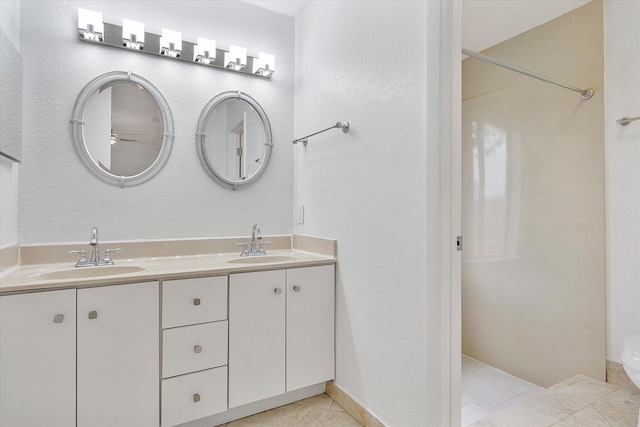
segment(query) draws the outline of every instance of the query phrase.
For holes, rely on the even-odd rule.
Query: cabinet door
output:
[[[320,383],[334,378],[334,284],[335,280],[334,265],[292,269],[287,270],[287,300],[286,335],[287,349],[286,353],[287,369],[287,391],[295,390],[303,387]]]
[[[94,426],[151,426],[158,427],[159,420],[159,291],[157,282],[101,287],[77,290],[77,427]]]
[[[281,394],[285,392],[285,270],[275,270],[262,272],[235,274],[230,275],[229,292],[229,408],[231,408]]]
[[[16,427],[23,426],[75,426],[75,384],[76,344],[75,340],[76,320],[75,316],[76,298],[75,290],[64,290],[29,294],[13,295],[0,297],[0,425]]]

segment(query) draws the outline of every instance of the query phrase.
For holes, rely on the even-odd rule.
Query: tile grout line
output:
[[[609,426],[613,427],[613,425],[610,421],[608,417],[604,414],[592,403],[592,405],[591,406],[595,407],[594,408],[603,418],[609,425]]]

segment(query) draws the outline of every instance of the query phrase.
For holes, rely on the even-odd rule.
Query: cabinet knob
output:
[[[193,303],[194,306],[198,306],[202,303],[201,302],[200,298],[194,298]]]
[[[275,294],[280,295],[282,292],[281,288],[275,288],[274,290]]]
[[[53,319],[53,323],[63,323],[64,317],[64,315],[62,314],[56,314]]]
[[[293,287],[294,292],[300,292],[301,288],[299,287],[301,286],[295,285]]]
[[[88,319],[92,320],[93,319],[97,319],[98,316],[97,311],[90,311],[88,314]]]
[[[193,395],[193,402],[196,403],[200,401],[201,399],[200,395],[197,393]]]
[[[194,352],[197,353],[201,353],[202,351],[202,347],[203,346],[198,345],[194,346]]]

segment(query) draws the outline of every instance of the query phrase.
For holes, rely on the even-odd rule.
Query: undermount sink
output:
[[[115,265],[111,266],[104,266],[82,267],[39,273],[34,275],[33,278],[37,280],[52,280],[77,279],[108,276],[125,274],[137,272],[144,270],[144,267],[140,266],[122,266]]]
[[[239,264],[256,264],[271,263],[293,261],[299,260],[299,256],[287,255],[266,255],[262,256],[250,256],[235,258],[227,261],[230,263]]]

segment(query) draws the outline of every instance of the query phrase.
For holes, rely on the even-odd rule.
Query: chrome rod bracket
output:
[[[591,98],[594,94],[594,93],[593,89],[587,89],[582,92],[582,99],[587,100]]]
[[[640,117],[633,117],[635,118],[628,117],[624,117],[620,119],[618,119],[616,123],[621,126],[626,126],[630,124],[631,122],[635,121],[640,120]]]

